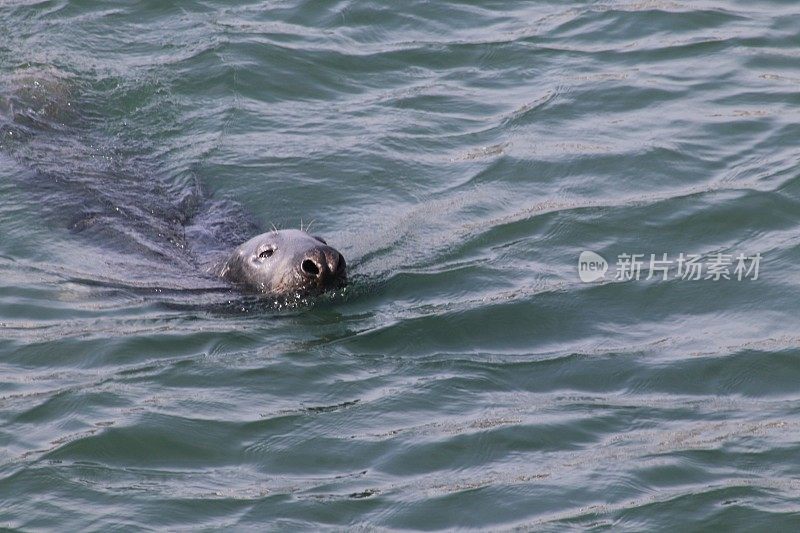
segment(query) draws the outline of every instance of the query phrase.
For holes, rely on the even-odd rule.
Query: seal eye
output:
[[[259,253],[258,257],[263,260],[270,257],[274,254],[275,250],[274,248],[268,248]]]

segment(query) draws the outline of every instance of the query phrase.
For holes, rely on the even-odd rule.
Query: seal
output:
[[[132,277],[137,288],[151,286],[158,289],[227,290],[231,284],[244,291],[282,297],[315,296],[346,284],[346,263],[341,254],[322,239],[302,230],[277,230],[250,237],[261,231],[239,203],[207,194],[198,177],[191,170],[189,179],[172,180],[161,176],[157,164],[142,155],[134,161],[121,160],[115,150],[105,150],[104,132],[93,127],[99,118],[82,113],[86,101],[78,90],[77,79],[54,69],[24,69],[7,76],[0,72],[0,152],[31,171],[25,173],[24,183],[59,223],[63,221],[71,231],[117,253],[135,255],[139,260],[126,263],[119,282],[126,287]],[[139,262],[147,265],[147,270],[134,271]],[[139,149],[146,152],[148,144]]]
[[[222,265],[218,274],[224,279],[237,285],[245,290],[270,295],[318,295],[346,284],[346,262],[343,256],[321,238],[300,230],[290,229],[288,230],[276,230],[258,235],[239,245]]]

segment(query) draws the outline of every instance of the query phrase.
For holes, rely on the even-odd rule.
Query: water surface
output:
[[[0,526],[24,530],[342,528],[614,529],[795,529],[800,521],[800,335],[800,165],[800,12],[793,1],[518,2],[508,1],[131,1],[0,1],[0,77],[5,99],[37,80],[62,80],[44,88],[50,107],[40,123],[0,135]],[[245,299],[202,274],[221,245],[258,228],[300,226],[301,219],[347,256],[354,282],[341,294],[286,309]],[[762,255],[758,279],[696,280],[614,280],[619,254]],[[589,249],[611,263],[604,282],[582,283],[577,256]],[[84,215],[118,209],[125,214],[93,226]]]

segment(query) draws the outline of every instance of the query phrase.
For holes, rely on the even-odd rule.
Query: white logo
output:
[[[681,253],[671,259],[668,253],[650,254],[638,253],[622,253],[617,256],[615,268],[609,275],[614,281],[649,280],[688,280],[729,281],[758,280],[763,257],[759,252],[752,255],[717,252],[713,254]],[[588,283],[604,279],[609,269],[609,265],[603,257],[593,251],[584,251],[579,255],[578,270],[580,281]]]
[[[592,282],[603,278],[608,268],[608,263],[603,257],[596,253],[591,251],[584,251],[579,255],[578,268],[579,276],[582,282]]]

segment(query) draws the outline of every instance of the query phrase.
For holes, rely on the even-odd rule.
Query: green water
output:
[[[800,8],[792,1],[601,2],[429,1],[13,1],[0,2],[0,77],[11,92],[35,79],[62,79],[44,89],[53,104],[80,108],[52,119],[59,126],[20,141],[4,132],[0,177],[0,526],[20,530],[350,529],[695,530],[796,530],[800,524],[800,148]],[[173,262],[152,260],[89,232],[69,230],[84,193],[115,207],[139,209],[153,223],[162,206],[179,202],[194,179],[218,202],[238,206],[262,228],[309,223],[347,258],[353,282],[343,293],[288,309],[255,304],[234,293],[215,293],[194,288],[193,249]],[[681,254],[761,256],[759,275],[727,280],[648,277],[650,253],[675,259]],[[604,279],[584,284],[577,273],[582,251],[595,251],[610,263]],[[615,280],[620,254],[645,254],[640,280]],[[136,230],[157,243],[159,228],[145,224]]]

